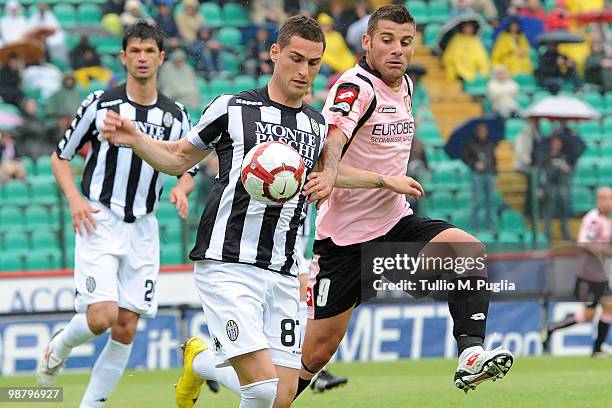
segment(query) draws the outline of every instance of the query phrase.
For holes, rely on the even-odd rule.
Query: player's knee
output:
[[[241,407],[256,408],[272,408],[277,394],[277,388],[279,379],[277,378],[257,382],[240,387],[241,389],[240,393],[241,397]]]
[[[274,401],[274,408],[281,408],[290,407],[294,400],[297,392],[297,381],[292,384],[281,383],[277,388],[276,397]]]
[[[96,311],[88,311],[87,316],[88,325],[90,329],[94,334],[98,335],[103,333],[114,325],[117,320],[117,313],[110,310],[104,309]]]
[[[137,324],[127,326],[115,324],[112,328],[112,339],[123,344],[130,344],[133,340],[135,336]]]
[[[307,359],[308,361],[304,361],[308,366],[308,370],[314,372],[318,372],[330,361],[337,349],[339,342],[335,341],[335,339],[331,338],[321,342],[314,350]],[[302,359],[306,360],[305,358]]]

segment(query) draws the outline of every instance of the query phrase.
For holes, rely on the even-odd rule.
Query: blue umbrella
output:
[[[492,114],[488,114],[481,117],[471,119],[465,122],[455,129],[452,132],[447,143],[444,148],[449,157],[456,159],[461,159],[464,147],[464,146],[475,137],[477,125],[484,122],[487,126],[489,140],[496,144],[504,138],[504,121],[500,116]]]
[[[521,29],[527,38],[531,47],[538,48],[537,37],[544,32],[544,25],[542,21],[535,18],[519,16],[520,17],[509,17],[504,18],[499,25],[495,30],[493,36],[494,43],[498,36],[501,32],[506,30],[511,21],[518,19]]]

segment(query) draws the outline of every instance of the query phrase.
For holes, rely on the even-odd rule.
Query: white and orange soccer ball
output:
[[[280,205],[290,200],[301,191],[305,181],[306,175],[304,162],[298,152],[286,143],[275,141],[271,141],[256,146],[249,151],[245,157],[242,164],[241,179],[246,191],[256,200],[267,205]]]

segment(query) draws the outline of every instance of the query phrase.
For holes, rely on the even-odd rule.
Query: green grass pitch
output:
[[[368,363],[332,364],[333,372],[350,378],[348,385],[340,389],[320,394],[312,394],[308,389],[293,406],[297,408],[313,407],[320,408],[358,408],[457,407],[482,408],[563,407],[600,408],[612,406],[612,360],[597,360],[586,357],[541,357],[537,358],[519,358],[506,378],[495,383],[488,382],[466,395],[453,387],[452,380],[456,362],[452,360],[430,359],[389,363]],[[106,406],[112,408],[155,408],[174,407],[173,385],[179,374],[179,369],[162,371],[127,371]],[[57,385],[64,387],[64,404],[36,403],[35,407],[77,407],[88,380],[88,374],[64,373],[59,379]],[[229,391],[222,388],[219,394],[214,395],[206,388],[195,407],[220,408],[234,408],[238,406],[238,398]],[[34,377],[0,377],[0,386],[35,386]],[[2,407],[25,407],[33,404],[0,403]]]

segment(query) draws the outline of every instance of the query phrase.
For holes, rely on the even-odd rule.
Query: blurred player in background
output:
[[[327,155],[327,125],[322,115],[302,101],[318,73],[325,48],[325,37],[315,20],[300,15],[288,18],[279,31],[277,43],[272,45],[270,55],[275,65],[272,78],[266,87],[242,92],[237,95],[220,95],[207,106],[199,121],[186,138],[177,142],[156,141],[145,137],[128,120],[110,111],[104,121],[103,136],[113,143],[129,145],[141,157],[159,170],[172,174],[180,173],[215,150],[219,159],[219,174],[204,210],[190,259],[195,261],[195,281],[206,316],[214,350],[209,350],[201,339],[192,336],[184,345],[184,368],[176,388],[176,402],[179,407],[194,407],[204,380],[213,378],[241,396],[240,408],[284,408],[292,404],[299,371],[299,299],[298,266],[295,261],[295,241],[307,199],[302,194],[279,206],[268,206],[253,199],[244,188],[241,179],[243,157],[255,146],[269,140],[280,140],[297,144],[309,173],[317,162],[322,165],[320,176],[325,186],[309,199],[323,199],[330,193],[336,178],[337,158]]]
[[[316,239],[307,298],[309,302],[309,320],[302,349],[302,367],[297,395],[307,387],[311,380],[332,357],[346,333],[353,310],[362,302],[361,271],[361,242],[403,242],[423,244],[420,254],[426,254],[427,243],[460,244],[447,246],[456,252],[468,245],[479,251],[468,255],[473,258],[484,255],[484,246],[472,236],[444,221],[432,220],[414,215],[403,194],[419,198],[425,193],[419,183],[405,175],[414,129],[414,120],[411,107],[412,85],[406,73],[412,55],[416,24],[404,6],[392,5],[380,8],[372,14],[362,41],[366,56],[353,68],[343,74],[331,90],[323,110],[330,127],[328,138],[335,140],[339,135],[345,143],[335,187],[328,200],[323,203],[317,217]],[[459,362],[454,378],[455,385],[466,392],[484,381],[503,377],[511,367],[514,357],[506,350],[483,350],[490,292],[486,290],[449,291],[449,308],[454,324],[453,334],[457,341]],[[486,271],[470,271],[464,276],[456,274],[453,278],[468,280],[474,288],[486,280]],[[317,192],[318,174],[312,173],[305,187],[305,194]]]
[[[92,370],[91,378],[80,407],[100,407],[108,399],[127,365],[140,316],[153,317],[157,313],[156,283],[159,271],[160,257],[158,226],[154,211],[157,206],[163,185],[162,175],[126,148],[112,145],[103,139],[100,130],[107,111],[119,112],[145,132],[150,139],[177,140],[186,135],[191,127],[185,108],[159,93],[156,86],[157,72],[165,57],[163,50],[163,33],[153,26],[141,21],[125,30],[120,58],[127,71],[127,82],[115,88],[90,94],[78,109],[76,117],[60,142],[51,159],[54,175],[69,205],[73,228],[76,234],[75,255],[76,314],[64,329],[55,333],[37,369],[37,378],[40,385],[51,386],[65,364],[72,349],[111,329],[111,334]],[[193,190],[196,167],[181,175],[168,197],[175,204],[181,218],[186,219],[189,211],[187,195]],[[91,146],[85,165],[81,184],[82,196],[74,182],[69,161],[89,141]]]
[[[612,210],[612,189],[608,187],[602,187],[597,190],[596,197],[596,208],[589,211],[582,219],[577,242],[584,252],[580,256],[579,264],[576,274],[576,281],[574,294],[578,301],[586,303],[584,308],[564,320],[544,326],[542,330],[542,340],[544,352],[549,352],[549,344],[552,333],[558,330],[572,326],[579,323],[590,322],[594,319],[598,303],[602,306],[602,312],[599,318],[596,338],[593,345],[592,357],[609,357],[608,353],[601,350],[607,336],[612,319],[612,298],[609,294],[610,262],[612,255],[612,224],[609,217]]]

